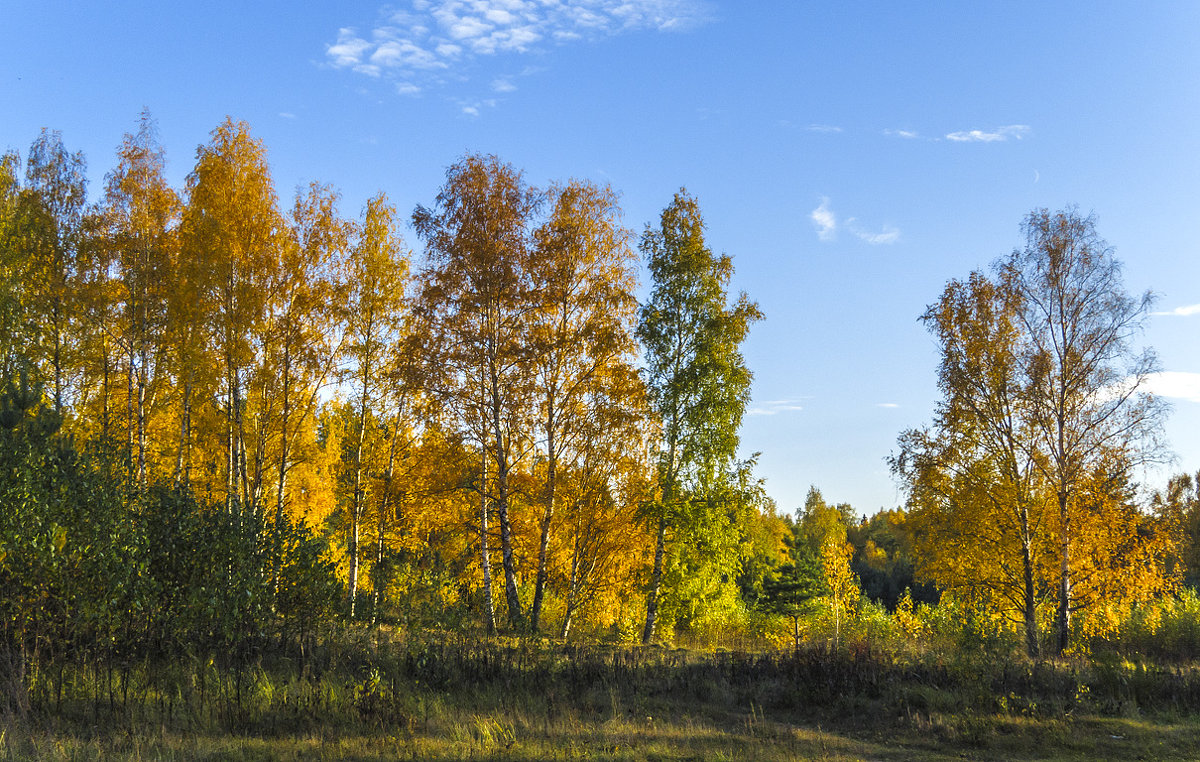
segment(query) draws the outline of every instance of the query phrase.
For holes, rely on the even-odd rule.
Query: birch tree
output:
[[[1044,209],[1031,212],[1024,221],[1026,247],[1013,253],[1004,265],[1021,300],[1020,324],[1028,340],[1028,402],[1032,407],[1034,438],[1043,457],[1038,461],[1056,502],[1059,569],[1055,651],[1062,653],[1068,646],[1075,603],[1073,594],[1077,527],[1076,520],[1083,483],[1112,457],[1131,463],[1163,458],[1164,450],[1156,440],[1157,426],[1166,408],[1146,390],[1146,381],[1158,365],[1153,351],[1134,346],[1153,304],[1150,292],[1131,297],[1124,288],[1120,265],[1109,245],[1096,233],[1094,217],[1083,217],[1074,209],[1052,213]]]
[[[346,331],[347,353],[352,363],[347,376],[354,389],[356,413],[353,453],[353,474],[348,509],[349,526],[348,533],[349,579],[348,601],[350,616],[355,617],[361,557],[362,520],[367,503],[369,482],[364,455],[368,428],[385,382],[390,347],[396,341],[406,302],[406,284],[409,271],[405,248],[396,228],[396,210],[382,193],[368,201],[356,240],[351,250],[347,275],[351,288],[346,310]]]
[[[513,629],[522,629],[525,623],[517,586],[517,568],[512,529],[510,481],[515,469],[532,450],[530,399],[533,378],[528,327],[536,304],[531,295],[530,227],[542,197],[525,183],[520,173],[494,156],[468,155],[450,169],[433,209],[418,207],[412,216],[418,235],[425,241],[428,266],[423,275],[421,303],[434,351],[429,359],[441,368],[440,397],[455,408],[461,423],[480,446],[483,456],[481,486],[481,525],[486,526],[490,507],[498,517],[508,619]],[[486,531],[480,538],[486,555]]]
[[[18,238],[16,244],[24,260],[20,276],[23,283],[24,312],[31,330],[27,334],[31,343],[29,355],[37,358],[49,383],[56,413],[60,416],[73,401],[75,352],[79,337],[80,285],[81,272],[79,248],[86,198],[86,161],[81,153],[68,154],[59,132],[43,129],[32,145],[26,163],[26,181],[19,197],[16,225]]]
[[[611,402],[635,411],[639,398],[598,393],[606,383],[633,375],[632,364],[636,343],[633,335],[636,310],[634,260],[628,241],[629,233],[620,226],[616,195],[609,189],[578,181],[551,190],[553,207],[548,220],[535,231],[536,253],[532,275],[533,292],[539,301],[531,315],[530,328],[538,423],[543,439],[545,470],[534,595],[530,610],[530,629],[538,631],[548,575],[548,551],[556,505],[558,473],[561,465],[570,466],[587,448],[583,439],[596,433],[588,423],[596,418],[612,417],[618,412],[599,409],[600,403]]]
[[[1003,613],[1019,612],[1029,654],[1040,651],[1036,609],[1047,596],[1056,598],[1053,651],[1061,654],[1069,645],[1073,613],[1102,599],[1099,590],[1113,590],[1111,582],[1167,552],[1164,544],[1129,509],[1130,503],[1116,486],[1125,483],[1132,467],[1164,457],[1155,433],[1165,407],[1145,389],[1156,364],[1152,351],[1134,346],[1152,301],[1149,293],[1134,298],[1125,291],[1112,249],[1096,234],[1094,220],[1071,210],[1054,213],[1039,209],[1025,219],[1026,246],[996,264],[993,279],[975,272],[965,284],[953,280],[925,318],[943,348],[939,380],[944,395],[933,428],[904,434],[893,467],[909,481],[922,570],[941,583],[973,587]],[[1135,597],[1163,588],[1164,577],[1138,572]]]
[[[16,226],[20,188],[20,158],[14,150],[0,155],[0,378],[9,379],[16,369],[19,356],[23,350],[25,326],[21,280],[23,257],[18,257],[17,232]]]
[[[1001,614],[1013,617],[1024,630],[1027,654],[1038,657],[1041,641],[1036,610],[1048,593],[1047,572],[1053,552],[1050,539],[1053,529],[1046,508],[1023,365],[1025,341],[1019,320],[1020,298],[1008,273],[994,280],[976,271],[965,281],[950,281],[938,302],[930,306],[922,318],[942,349],[937,383],[944,397],[937,404],[933,429],[907,431],[901,438],[901,453],[892,459],[893,470],[912,486],[912,516],[918,531],[922,572],[944,588],[989,594]]]
[[[134,477],[144,487],[147,479],[149,411],[155,395],[166,380],[164,359],[169,293],[173,285],[173,267],[177,259],[177,227],[181,210],[181,200],[165,179],[165,154],[157,139],[155,124],[148,113],[143,112],[136,133],[126,134],[118,153],[118,165],[107,177],[102,206],[117,288],[116,298],[122,318],[118,338],[126,357],[128,421]]]
[[[643,643],[653,640],[659,611],[668,543],[685,541],[693,533],[722,529],[722,516],[705,491],[731,472],[738,443],[738,431],[749,397],[751,376],[739,349],[752,323],[763,316],[757,305],[742,293],[730,304],[727,292],[734,268],[730,256],[714,254],[704,241],[705,227],[696,200],[681,190],[664,210],[658,228],[646,228],[641,244],[654,285],[650,301],[641,307],[637,334],[643,345],[650,401],[661,422],[661,440],[658,445],[659,498],[650,508],[649,517],[655,536],[654,562],[648,591]]]
[[[338,195],[331,187],[312,182],[305,192],[297,191],[288,221],[286,240],[281,247],[282,260],[268,302],[269,329],[267,347],[266,375],[272,380],[279,407],[275,472],[274,538],[278,565],[281,533],[290,500],[289,475],[297,461],[298,445],[308,429],[315,425],[319,392],[335,380],[345,316],[339,307],[347,294],[342,279],[353,224],[341,217],[337,209]]]
[[[198,290],[206,300],[216,349],[221,362],[223,403],[225,418],[225,496],[227,509],[233,512],[245,507],[255,510],[246,463],[245,408],[244,382],[247,371],[259,358],[254,334],[264,326],[267,284],[279,261],[280,234],[282,221],[263,143],[251,136],[249,125],[227,119],[212,132],[210,142],[198,148],[196,165],[187,178],[187,206],[184,213],[183,244],[192,262],[204,261],[206,268],[194,268],[193,274],[207,277]]]

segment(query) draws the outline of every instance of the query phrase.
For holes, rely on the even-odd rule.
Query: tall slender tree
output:
[[[1146,390],[1146,380],[1158,368],[1154,351],[1134,346],[1154,300],[1149,292],[1133,297],[1124,290],[1120,265],[1108,243],[1097,235],[1094,218],[1072,209],[1053,213],[1042,208],[1028,215],[1023,225],[1026,247],[1013,253],[1004,265],[1021,300],[1020,322],[1028,341],[1029,404],[1033,407],[1034,435],[1043,457],[1039,460],[1057,504],[1059,559],[1058,602],[1056,614],[1056,650],[1060,653],[1068,647],[1073,607],[1074,553],[1082,483],[1114,458],[1127,463],[1163,458],[1164,450],[1156,440],[1157,426],[1166,407]]]
[[[286,238],[280,249],[282,258],[267,306],[269,323],[265,350],[268,355],[263,372],[278,402],[274,521],[275,577],[277,581],[282,529],[290,500],[289,475],[298,459],[299,441],[315,422],[320,391],[335,380],[336,367],[341,351],[345,317],[338,305],[345,306],[345,285],[342,281],[353,223],[341,217],[337,207],[338,195],[331,187],[312,182],[304,193],[298,189],[289,217]]]
[[[183,223],[185,255],[194,262],[203,262],[206,268],[192,268],[193,274],[209,276],[199,291],[206,300],[213,326],[212,333],[222,365],[226,447],[224,470],[226,507],[233,512],[244,506],[257,511],[261,506],[253,504],[246,464],[245,411],[246,404],[244,384],[247,371],[259,360],[255,332],[263,328],[268,283],[278,265],[282,221],[263,143],[251,136],[248,124],[227,119],[212,132],[210,142],[198,148],[196,165],[186,180],[188,197]]]
[[[659,497],[647,511],[655,536],[654,564],[648,590],[643,642],[649,643],[654,637],[659,611],[668,545],[703,531],[722,529],[724,512],[710,500],[718,483],[732,472],[742,417],[749,399],[752,376],[739,349],[752,323],[763,316],[757,305],[742,293],[730,304],[727,291],[734,270],[731,257],[712,253],[704,241],[704,223],[697,202],[682,189],[663,212],[657,229],[648,227],[640,242],[654,286],[649,302],[641,308],[637,334],[643,345],[650,401],[661,420],[661,440],[658,446]]]
[[[9,379],[16,368],[19,353],[23,350],[24,321],[23,317],[21,277],[24,258],[19,253],[16,225],[20,190],[20,159],[16,151],[9,151],[0,156],[0,379]]]
[[[519,171],[491,156],[468,155],[450,169],[434,208],[417,207],[412,218],[418,234],[425,242],[429,266],[424,273],[421,301],[433,345],[440,350],[430,357],[442,370],[441,394],[458,412],[460,422],[478,443],[491,466],[486,468],[489,478],[480,488],[488,492],[499,523],[506,600],[510,625],[520,630],[525,624],[518,592],[510,498],[512,472],[531,451],[530,397],[533,378],[529,337],[530,317],[538,305],[531,295],[530,224],[542,196],[526,185]],[[486,505],[480,518],[486,520]]]
[[[364,448],[367,442],[367,430],[389,371],[386,361],[391,346],[396,341],[406,302],[406,286],[409,270],[405,249],[397,231],[395,209],[381,192],[368,202],[357,238],[350,254],[348,275],[351,291],[346,313],[347,352],[351,360],[349,375],[355,391],[356,416],[354,438],[352,493],[349,500],[349,524],[348,547],[350,568],[348,598],[350,615],[355,617],[361,553],[362,520],[368,497],[368,479],[365,471]]]
[[[31,355],[37,358],[49,383],[56,413],[61,414],[71,404],[74,388],[75,350],[79,339],[80,285],[81,271],[79,247],[86,199],[86,162],[82,153],[68,154],[59,132],[43,129],[32,145],[26,163],[26,181],[19,198],[17,228],[24,264],[21,275],[26,313],[33,345]]]
[[[1020,296],[1013,287],[1010,271],[1003,271],[995,281],[976,271],[965,281],[950,281],[938,302],[929,307],[922,318],[942,347],[937,384],[943,393],[932,430],[912,430],[901,436],[901,453],[892,459],[892,467],[912,488],[912,516],[918,531],[922,571],[945,588],[992,595],[996,608],[1023,626],[1029,656],[1041,653],[1037,609],[1047,592],[1046,570],[1050,562],[1052,529],[1047,515],[1023,367],[1025,343],[1019,320]]]
[[[620,226],[616,195],[609,189],[577,181],[549,192],[554,204],[548,220],[535,231],[536,252],[531,283],[539,303],[531,315],[530,339],[535,375],[535,390],[539,427],[544,438],[545,470],[534,595],[530,610],[530,629],[538,631],[548,575],[548,551],[556,505],[558,473],[561,465],[571,466],[587,449],[583,439],[594,434],[590,421],[618,412],[601,410],[601,404],[613,402],[637,413],[638,394],[624,399],[619,395],[596,393],[603,386],[633,376],[632,362],[636,344],[633,333],[636,312],[634,258],[628,243],[629,233]]]
[[[134,477],[144,486],[147,478],[148,420],[150,398],[163,381],[167,305],[173,282],[173,267],[177,260],[177,228],[181,207],[180,199],[165,179],[165,153],[158,142],[155,124],[147,111],[142,113],[136,134],[126,134],[118,153],[118,166],[107,176],[102,208],[109,255],[104,261],[104,270],[111,271],[116,282],[116,298],[121,316],[116,338],[126,357],[128,427]]]

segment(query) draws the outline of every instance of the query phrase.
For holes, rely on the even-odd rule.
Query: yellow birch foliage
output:
[[[822,564],[828,602],[834,617],[834,649],[839,647],[842,624],[847,621],[857,609],[861,594],[858,578],[849,565],[855,551],[853,545],[845,541],[831,540],[826,542],[822,548]]]
[[[182,205],[177,192],[169,186],[165,176],[165,152],[157,140],[156,127],[148,112],[142,113],[136,134],[126,134],[118,153],[118,167],[106,176],[105,195],[101,205],[104,227],[101,233],[105,255],[99,263],[110,282],[111,309],[116,313],[113,325],[108,330],[124,365],[124,407],[131,464],[139,482],[145,483],[149,475],[170,473],[165,453],[170,436],[165,413],[171,382],[167,352],[167,332],[169,293],[174,286],[174,270],[178,256],[178,226]]]
[[[246,392],[247,377],[260,359],[257,339],[265,327],[265,311],[269,285],[279,264],[282,221],[263,143],[251,136],[248,124],[227,119],[212,132],[210,142],[198,148],[196,164],[187,179],[188,202],[183,215],[183,249],[186,257],[203,265],[192,270],[201,280],[196,294],[205,301],[205,315],[211,327],[211,339],[221,366],[220,403],[225,419],[224,493],[228,505],[258,503],[260,496],[251,486],[247,460],[248,451],[254,453],[258,444],[247,427]]]
[[[1078,634],[1085,638],[1110,635],[1119,628],[1133,606],[1158,600],[1177,591],[1183,569],[1166,563],[1177,551],[1177,538],[1165,520],[1141,511],[1133,500],[1132,487],[1121,472],[1098,471],[1091,474],[1078,491],[1071,515],[1076,547],[1072,560],[1075,573],[1073,584],[1074,608],[1082,614],[1078,619]]]

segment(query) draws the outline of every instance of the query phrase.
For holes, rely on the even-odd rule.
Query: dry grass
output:
[[[26,729],[0,731],[0,759],[75,760],[468,760],[948,760],[952,759],[1125,760],[1195,760],[1200,752],[1200,726],[1193,720],[1176,722],[1086,717],[1064,721],[936,716],[911,728],[839,730],[776,719],[756,709],[737,719],[720,708],[703,707],[671,718],[587,719],[578,716],[547,721],[515,713],[472,713],[453,711],[437,716],[427,725],[381,720],[372,728],[323,728],[311,733],[265,737],[208,731],[189,733],[144,727],[133,733],[92,729],[82,734]]]
[[[385,759],[570,760],[697,760],[1200,759],[1200,681],[1191,667],[1154,668],[1138,665],[908,662],[864,651],[838,654],[817,650],[796,655],[750,655],[622,648],[570,648],[543,642],[428,641],[417,643],[349,637],[327,644],[303,664],[280,658],[221,668],[208,660],[131,668],[126,691],[115,698],[97,685],[98,673],[68,669],[60,684],[35,686],[30,714],[0,718],[0,759],[99,760],[381,760]]]

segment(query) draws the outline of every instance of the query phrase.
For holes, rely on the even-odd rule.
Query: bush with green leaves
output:
[[[47,403],[40,389],[21,378],[6,382],[0,404],[0,590],[0,703],[24,710],[29,685],[47,666],[69,660],[114,666],[145,657],[156,658],[206,652],[236,659],[250,658],[271,642],[303,638],[334,614],[341,592],[323,540],[286,518],[278,524],[268,522],[261,511],[235,510],[203,503],[185,490],[164,485],[136,488],[126,463],[101,442],[81,449],[61,432],[61,419]]]
[[[61,420],[45,401],[42,391],[22,377],[6,381],[0,401],[0,544],[0,668],[6,693],[20,704],[21,687],[39,662],[68,654],[111,655],[126,627],[125,616],[136,599],[135,583],[138,576],[136,532],[122,508],[122,486],[104,479],[104,470],[80,455],[70,440],[60,434]]]

